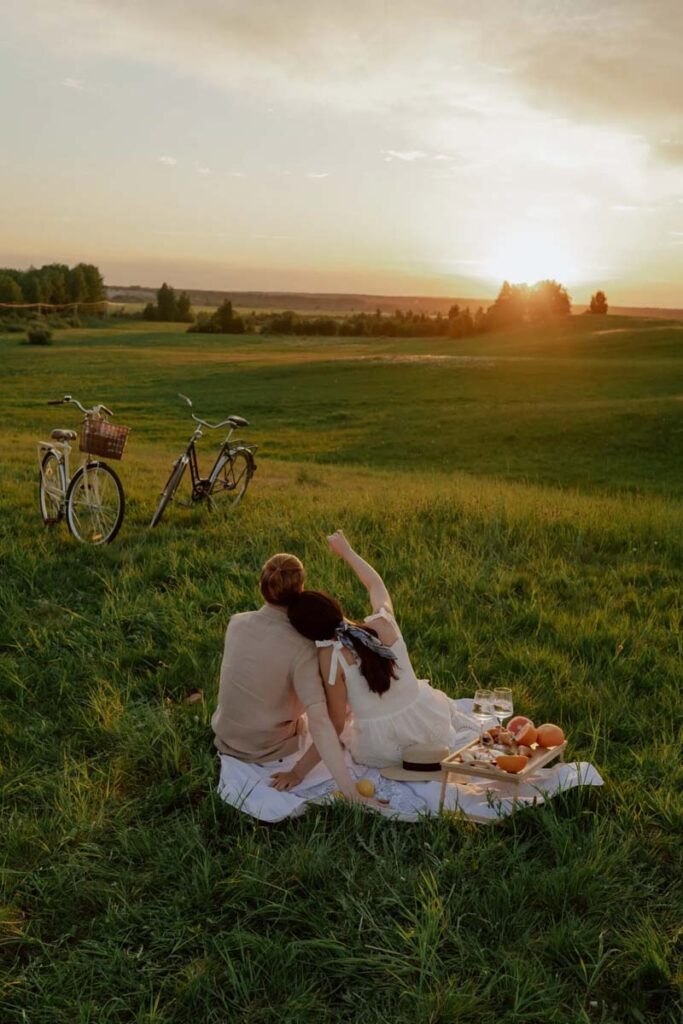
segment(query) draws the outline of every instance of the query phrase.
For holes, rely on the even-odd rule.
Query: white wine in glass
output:
[[[481,724],[479,740],[481,744],[484,723],[493,715],[493,692],[488,689],[477,689],[474,696],[472,712],[473,716],[479,720]]]
[[[513,713],[514,708],[513,703],[512,692],[510,688],[496,688],[493,692],[493,712],[502,727],[506,718],[510,717]]]

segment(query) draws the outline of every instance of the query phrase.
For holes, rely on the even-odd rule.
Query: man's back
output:
[[[286,609],[266,604],[260,610],[233,615],[228,626],[221,669],[218,705],[212,719],[216,747],[222,752],[250,762],[268,762],[294,752],[299,748],[300,718],[305,709],[325,699],[315,646],[299,634],[289,622]]]

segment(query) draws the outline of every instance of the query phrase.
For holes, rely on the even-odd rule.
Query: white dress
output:
[[[317,647],[333,647],[328,685],[335,685],[339,665],[344,673],[347,691],[347,700],[353,715],[342,736],[355,761],[361,764],[376,767],[401,764],[403,748],[416,743],[433,743],[450,747],[456,730],[472,724],[456,710],[453,701],[442,692],[431,687],[428,680],[416,678],[404,640],[393,616],[382,608],[377,614],[367,617],[364,621],[369,624],[377,618],[383,618],[394,627],[398,635],[390,649],[396,654],[395,677],[391,681],[389,690],[380,695],[372,691],[360,669],[360,660],[354,655],[354,663],[347,662],[342,653],[345,649],[339,640],[316,641]]]

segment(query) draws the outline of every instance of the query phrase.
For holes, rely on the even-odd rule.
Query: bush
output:
[[[19,324],[21,323],[11,322],[5,325],[2,329],[9,333],[23,333],[25,329],[25,325]]]
[[[52,331],[45,327],[30,327],[27,332],[27,339],[29,344],[36,345],[50,345],[52,342]]]

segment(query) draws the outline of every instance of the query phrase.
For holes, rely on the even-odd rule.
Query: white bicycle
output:
[[[57,525],[65,516],[70,533],[79,541],[96,545],[108,543],[114,540],[122,524],[125,508],[124,491],[119,477],[109,465],[93,456],[121,459],[130,428],[109,423],[105,417],[114,415],[106,406],[99,404],[87,409],[69,394],[60,399],[49,401],[50,405],[74,404],[83,412],[79,447],[83,455],[80,466],[71,477],[70,470],[71,443],[78,438],[77,432],[70,429],[54,429],[51,433],[51,441],[40,441],[37,446],[40,469],[39,502],[41,516],[46,526]]]

